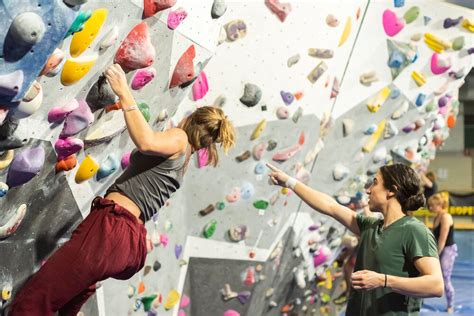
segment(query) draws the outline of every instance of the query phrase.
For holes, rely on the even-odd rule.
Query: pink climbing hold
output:
[[[209,157],[208,153],[208,149],[206,148],[202,148],[198,150],[198,166],[199,168],[203,168],[203,167],[207,166]]]
[[[66,106],[58,107],[54,107],[48,111],[48,122],[52,123],[55,122],[60,122],[64,120],[69,113],[78,108],[79,104],[77,100],[76,99],[72,99],[72,100],[65,105]]]
[[[44,164],[45,158],[45,152],[43,147],[39,146],[40,147],[28,148],[17,154],[15,156],[10,164],[6,184],[11,188],[21,185],[29,181],[40,172]]]
[[[70,138],[63,139],[59,139],[56,141],[54,146],[56,151],[58,155],[57,160],[59,161],[64,159],[67,157],[77,153],[78,152],[84,147],[84,143],[81,139],[69,137]]]
[[[121,166],[124,171],[129,165],[130,163],[130,160],[131,152],[128,152],[124,153],[121,159]]]
[[[178,316],[186,316],[186,312],[182,309],[181,308],[178,312]]]
[[[189,306],[190,303],[190,299],[187,295],[183,294],[179,307],[181,308],[185,308]]]
[[[121,44],[115,56],[114,62],[119,64],[126,70],[134,70],[151,66],[153,64],[156,54],[155,49],[151,42],[148,26],[144,21],[134,27]]]
[[[195,75],[193,59],[194,59],[196,54],[194,45],[191,45],[183,54],[178,61],[175,67],[170,83],[169,88],[173,88],[177,86],[181,85],[192,80]]]
[[[192,89],[193,95],[193,100],[196,101],[203,98],[207,93],[209,89],[207,78],[206,74],[202,71],[201,71],[193,85]]]
[[[156,75],[156,69],[152,67],[149,67],[151,68],[137,70],[132,80],[131,88],[134,90],[139,90],[143,88],[146,85],[153,80]]]
[[[392,11],[388,9],[386,9],[383,14],[383,27],[385,31],[385,32],[388,36],[392,37],[399,33],[404,27],[405,25],[403,21],[397,17],[395,13]]]
[[[161,234],[160,237],[160,244],[164,247],[166,247],[168,245],[169,241],[169,239],[167,235],[165,234]]]
[[[235,202],[240,199],[241,192],[239,187],[234,187],[231,192],[231,193],[225,196],[227,202],[231,203]]]
[[[187,12],[183,8],[179,8],[175,11],[170,11],[168,16],[167,23],[168,28],[172,30],[175,30],[187,16]]]
[[[314,253],[313,258],[313,263],[314,267],[316,267],[322,264],[327,261],[327,260],[331,255],[331,251],[327,246],[323,245],[324,246],[320,246],[318,250]]]
[[[265,0],[265,5],[278,17],[281,22],[284,22],[289,13],[291,12],[292,8],[290,3],[282,3],[281,4],[279,0]]]
[[[66,138],[75,135],[88,128],[94,121],[94,116],[85,100],[78,100],[79,105],[77,108],[67,115],[63,128],[59,136],[61,138]]]
[[[291,158],[292,157],[302,149],[302,147],[299,143],[288,148],[282,150],[276,153],[272,156],[272,160],[277,161],[285,161]]]
[[[258,144],[257,144],[253,147],[252,154],[254,158],[254,159],[258,161],[262,159],[264,153],[267,148],[267,144],[266,142],[262,142]]]
[[[167,9],[171,7],[175,4],[177,0],[144,0],[144,7],[143,18],[147,18],[152,16],[161,11]]]
[[[228,310],[226,310],[223,315],[224,316],[240,316],[240,312],[239,314],[237,311],[230,309]]]
[[[449,61],[446,59],[442,58],[442,56],[436,53],[433,53],[431,60],[430,66],[432,73],[436,75],[441,74],[445,72],[450,69],[451,65]]]

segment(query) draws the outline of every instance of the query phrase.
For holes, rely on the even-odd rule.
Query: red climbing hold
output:
[[[192,80],[195,76],[194,65],[193,60],[195,57],[195,48],[192,44],[184,53],[180,58],[177,63],[172,76],[169,88],[173,88],[177,86],[181,85]]]
[[[144,0],[144,7],[143,18],[147,18],[152,16],[161,11],[167,9],[171,7],[175,4],[177,0]]]
[[[134,27],[121,44],[115,56],[114,62],[119,64],[126,70],[134,70],[151,66],[154,61],[156,52],[154,46],[152,45],[149,33],[148,26],[144,21]]]

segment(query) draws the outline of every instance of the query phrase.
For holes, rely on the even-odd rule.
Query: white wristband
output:
[[[285,185],[286,187],[291,189],[294,190],[296,185],[298,181],[298,180],[292,177],[289,177],[287,181],[286,180]]]
[[[127,108],[123,108],[122,106],[122,111],[124,112],[128,112],[133,110],[137,110],[139,108],[135,105],[129,107]]]

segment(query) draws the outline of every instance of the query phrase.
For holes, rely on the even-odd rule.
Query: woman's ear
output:
[[[393,184],[392,189],[388,190],[387,195],[387,199],[392,197],[396,196],[397,191],[398,193],[398,188],[394,185]]]

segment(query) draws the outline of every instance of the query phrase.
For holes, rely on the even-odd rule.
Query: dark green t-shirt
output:
[[[383,230],[383,219],[368,217],[358,214],[357,221],[360,231],[360,244],[354,271],[369,270],[380,273],[402,277],[416,277],[420,275],[414,265],[414,258],[419,257],[438,257],[436,242],[433,235],[424,224],[415,218],[408,216],[399,219]],[[382,315],[386,316],[411,315],[418,315],[421,307],[421,299],[407,296],[394,292],[389,288],[380,287],[369,291],[360,291],[352,289],[347,308],[346,315],[355,316],[371,316]]]

